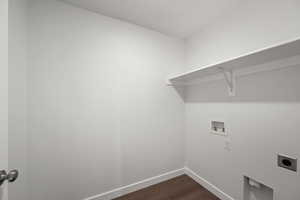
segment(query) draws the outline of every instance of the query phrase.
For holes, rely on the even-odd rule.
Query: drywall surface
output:
[[[26,112],[26,87],[27,53],[27,0],[9,0],[9,48],[8,46],[9,53],[8,88],[8,124],[9,164],[9,169],[18,169],[20,173],[18,180],[9,186],[9,200],[18,200],[22,199],[27,200],[28,185],[27,178],[28,174],[27,167],[27,149]]]
[[[78,200],[183,167],[184,159],[183,151],[184,145],[184,104],[177,92],[165,85],[165,78],[171,73],[182,71],[184,57],[183,42],[143,28],[106,17],[56,1],[46,1],[32,0],[30,6],[28,86],[28,112],[29,152],[30,200]]]
[[[8,50],[7,52],[8,46],[8,0],[2,0],[0,3],[0,158],[1,160],[0,165],[0,169],[7,169],[8,151],[8,112],[7,108],[8,102]],[[0,187],[0,200],[7,200],[7,186],[6,184]]]
[[[238,82],[237,97],[227,97],[227,89],[223,81],[218,81],[205,84],[198,86],[189,87],[187,91],[186,118],[187,149],[186,162],[188,167],[207,180],[235,199],[242,199],[243,176],[247,176],[259,181],[268,186],[273,188],[275,200],[286,199],[296,200],[300,198],[299,185],[300,183],[299,172],[295,173],[282,168],[277,167],[277,154],[279,153],[288,155],[299,159],[300,155],[299,139],[299,134],[296,130],[300,121],[300,103],[299,85],[300,65],[271,72],[269,72],[238,78]],[[210,134],[210,121],[217,120],[224,121],[228,136],[226,137]]]
[[[252,1],[246,1],[240,4],[230,15],[223,17],[223,19],[211,25],[187,39],[186,51],[187,65],[188,70],[211,64],[254,51],[271,45],[300,37],[300,30],[299,15],[300,1],[296,0],[277,1],[269,0],[254,0]]]
[[[299,136],[298,132],[294,130],[300,122],[300,102],[299,85],[300,65],[272,72],[269,72],[238,78],[237,96],[233,98],[228,97],[227,93],[227,89],[223,81],[218,81],[205,84],[198,86],[189,87],[187,91],[186,108],[187,149],[186,162],[188,167],[207,180],[235,199],[242,199],[243,183],[243,176],[248,176],[253,178],[274,189],[275,200],[286,199],[298,200],[300,196],[299,187],[300,182],[299,173],[288,171],[282,168],[277,167],[277,154],[279,153],[298,158],[300,157]],[[210,121],[217,120],[224,121],[228,136],[226,137],[210,134]]]
[[[277,167],[276,157],[278,153],[286,154],[300,159],[299,134],[296,130],[300,121],[300,65],[295,65],[283,69],[240,77],[237,80],[237,97],[228,97],[226,85],[224,80],[208,82],[198,86],[188,87],[186,93],[186,132],[187,136],[186,151],[186,165],[201,176],[237,200],[242,199],[243,176],[249,176],[274,189],[274,200],[280,200],[284,199],[295,200],[300,199],[299,187],[300,183],[299,172],[295,173]],[[292,1],[249,1],[230,16],[211,26],[187,40],[186,52],[187,56],[187,68],[190,69],[217,62],[241,55],[276,43],[300,37],[299,11],[300,7],[299,1]],[[224,121],[229,137],[224,137],[210,134],[210,126],[211,120],[217,120]]]

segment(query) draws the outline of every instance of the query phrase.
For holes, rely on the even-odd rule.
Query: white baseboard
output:
[[[190,169],[186,167],[184,169],[186,175],[187,175],[198,183],[212,193],[222,200],[234,200],[233,198],[221,190],[220,189],[209,182],[195,173],[195,172]]]
[[[187,167],[184,167],[184,168],[172,171],[153,177],[144,180],[125,186],[119,188],[103,193],[86,198],[83,200],[110,200],[127,194],[147,187],[173,178],[181,175],[186,174],[187,175],[205,188],[212,193],[222,200],[234,200],[233,198],[203,178],[198,175],[193,171]]]
[[[143,180],[132,184],[115,189],[110,191],[93,196],[83,199],[85,200],[111,200],[111,199],[119,197],[135,191],[142,189],[161,182],[165,181],[184,174],[185,172],[185,168],[181,168],[183,169],[180,169],[168,172],[154,177]]]

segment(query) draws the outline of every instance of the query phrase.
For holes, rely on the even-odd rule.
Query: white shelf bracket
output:
[[[219,68],[223,74],[224,76],[224,78],[227,84],[229,95],[230,96],[235,96],[236,90],[235,92],[236,86],[236,82],[234,74],[232,70],[225,70],[224,68],[220,67]]]

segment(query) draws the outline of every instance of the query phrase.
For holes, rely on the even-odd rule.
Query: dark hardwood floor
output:
[[[113,200],[221,200],[215,196],[196,182],[186,175],[182,175],[167,181],[157,184],[135,192],[126,195]]]

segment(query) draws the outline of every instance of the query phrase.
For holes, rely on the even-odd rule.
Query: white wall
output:
[[[296,200],[300,198],[299,186],[300,182],[299,172],[295,173],[277,167],[276,158],[277,152],[300,158],[299,135],[296,130],[300,121],[300,103],[299,86],[300,64],[280,70],[237,78],[237,97],[228,97],[224,80],[206,83],[200,86],[188,87],[186,94],[186,116],[187,146],[186,163],[188,167],[235,199],[242,199],[243,174],[249,176],[260,181],[274,189],[276,200]],[[194,68],[228,59],[243,54],[280,42],[300,37],[300,12],[300,2],[295,0],[281,1],[248,1],[241,5],[237,11],[190,38],[186,41],[187,69]],[[209,134],[210,120],[224,120],[229,133],[228,138]],[[224,148],[227,140],[230,144],[231,150],[227,152]]]
[[[26,109],[26,81],[27,59],[27,0],[9,0],[9,55],[8,86],[9,84],[8,93],[8,128],[9,138],[8,136],[9,144],[9,169],[18,169],[20,173],[18,180],[9,186],[9,199],[12,200],[27,199],[28,186],[27,177],[28,173],[27,168],[27,160],[28,162],[27,152]]]
[[[23,102],[28,103],[28,162],[30,194],[28,199],[35,200],[74,199],[78,200],[183,167],[185,150],[187,166],[237,200],[242,198],[243,174],[261,181],[275,190],[276,200],[297,200],[300,196],[298,189],[300,175],[276,167],[276,153],[282,153],[300,158],[299,135],[295,130],[300,119],[299,66],[294,66],[281,70],[238,78],[237,97],[229,98],[222,80],[188,88],[186,100],[186,113],[184,117],[184,106],[180,95],[171,88],[165,86],[164,79],[171,74],[182,71],[184,56],[184,46],[183,42],[140,27],[106,17],[56,1],[31,0],[29,26],[28,85],[26,85],[25,62],[26,35],[24,27],[18,25],[26,23],[24,4],[16,0],[11,0],[18,3],[18,14],[12,18],[12,38],[19,39],[12,42],[10,59],[13,63],[10,72],[10,98],[14,97],[10,104],[10,141],[17,141],[16,145],[21,144],[22,154],[13,146],[10,147],[10,156],[26,158],[25,131],[24,116],[26,112]],[[299,12],[299,1],[262,1],[254,0],[241,4],[237,11],[186,40],[186,68],[190,69],[236,56],[282,41],[300,37]],[[208,134],[211,119],[224,119],[228,127],[229,137],[225,138]],[[186,120],[187,142],[184,150],[184,144],[184,120]],[[231,151],[225,151],[223,145],[227,140],[231,143]],[[26,178],[22,177],[15,189],[20,189]],[[17,165],[26,169],[26,160],[21,160]],[[24,100],[26,91],[28,95],[27,102]],[[19,200],[21,196],[11,196]],[[19,190],[18,195],[26,194]]]
[[[8,149],[8,112],[7,108],[8,102],[8,50],[7,52],[8,44],[8,0],[2,0],[0,3],[0,138],[1,136],[0,143],[0,158],[1,160],[0,165],[0,169],[7,169]],[[7,192],[6,185],[0,187],[0,200],[7,200]]]
[[[184,56],[183,42],[143,28],[106,17],[59,2],[32,0],[30,6],[28,89],[29,117],[28,121],[29,141],[29,171],[31,191],[30,200],[52,200],[81,199],[176,169],[183,167],[184,115],[184,106],[180,97],[172,88],[165,86],[164,80],[168,74],[182,71]]]
[[[288,0],[284,1],[278,0],[255,0],[253,1],[244,1],[233,11],[223,18],[207,27],[200,32],[187,39],[186,53],[187,59],[187,68],[190,69],[224,60],[235,56],[244,54],[265,47],[291,39],[299,38],[300,29],[299,20],[299,13],[300,1],[296,0]]]

